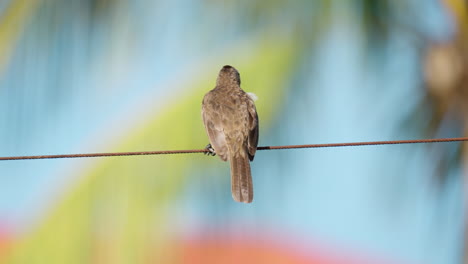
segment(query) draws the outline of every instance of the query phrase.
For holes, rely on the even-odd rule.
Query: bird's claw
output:
[[[211,145],[212,144],[208,144],[205,148],[206,151],[203,153],[206,155],[215,156],[216,154],[215,150],[214,149]]]

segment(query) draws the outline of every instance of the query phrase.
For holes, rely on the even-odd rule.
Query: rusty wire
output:
[[[270,150],[289,149],[312,148],[342,147],[359,146],[382,145],[408,144],[425,143],[452,142],[457,142],[468,141],[468,137],[460,137],[458,138],[447,138],[429,139],[407,140],[383,141],[360,142],[342,143],[309,144],[301,145],[271,146],[262,146],[257,148],[257,150]],[[19,156],[0,157],[0,161],[11,160],[21,160],[44,159],[76,158],[106,157],[119,156],[130,156],[153,155],[183,154],[194,153],[206,153],[208,149],[194,149],[190,150],[177,150],[155,151],[127,152],[99,153],[68,154],[50,155]]]

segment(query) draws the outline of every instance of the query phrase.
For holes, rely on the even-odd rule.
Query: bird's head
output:
[[[240,75],[238,71],[233,67],[229,65],[225,65],[220,71],[216,82],[217,86],[231,85],[235,85],[239,86],[240,84]]]

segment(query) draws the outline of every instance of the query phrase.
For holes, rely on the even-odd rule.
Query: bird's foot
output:
[[[215,150],[214,149],[211,144],[208,144],[205,148],[206,151],[203,153],[206,155],[215,156],[216,154]]]

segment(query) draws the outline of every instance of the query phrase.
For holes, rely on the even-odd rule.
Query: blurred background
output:
[[[243,89],[258,95],[256,104],[260,119],[260,146],[468,136],[468,3],[463,0],[348,0],[285,1],[275,0],[0,0],[0,156],[126,151],[201,149],[208,143],[200,113],[202,96],[214,87],[217,73],[224,64],[231,64],[240,71]],[[47,160],[7,161],[0,162],[0,263],[355,263],[468,263],[465,220],[467,144],[440,143],[346,148],[259,151],[252,165],[255,194],[253,204],[240,204],[231,200],[229,166],[218,158],[200,154]]]

